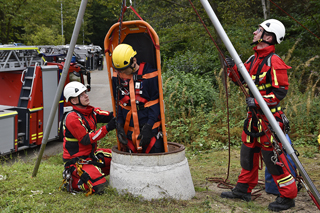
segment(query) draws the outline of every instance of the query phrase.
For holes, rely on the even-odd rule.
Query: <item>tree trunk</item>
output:
[[[270,16],[270,1],[267,0],[267,18],[266,18],[267,20]]]
[[[267,17],[267,11],[266,7],[265,0],[261,0],[263,11],[264,18],[266,21]]]

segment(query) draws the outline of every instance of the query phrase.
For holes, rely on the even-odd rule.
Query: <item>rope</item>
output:
[[[123,15],[126,9],[125,5],[124,7],[126,0],[123,0],[121,7],[121,10],[119,18],[119,35],[118,44],[122,43],[121,42],[121,30],[123,18]]]
[[[225,76],[225,85],[227,104],[227,114],[228,132],[229,147],[228,152],[229,152],[228,163],[227,176],[225,179],[219,178],[211,178],[209,177],[205,179],[212,182],[217,182],[219,183],[218,186],[223,185],[227,187],[228,188],[234,188],[229,184],[228,177],[229,179],[230,167],[230,160],[231,162],[230,155],[231,157],[230,148],[231,144],[230,140],[230,136],[229,117],[228,96],[227,77],[227,76],[226,72],[224,72]],[[201,18],[198,12],[194,6],[191,0],[188,1],[197,15],[199,19],[203,25],[211,39],[214,43],[216,47],[226,64],[225,58],[222,52],[218,46],[216,42],[209,31],[205,24]],[[240,79],[239,80],[238,78],[239,82],[240,83]]]
[[[292,19],[295,21],[304,28],[308,31],[313,35],[319,39],[320,41],[320,37],[319,37],[316,35],[311,31],[303,25],[289,14],[276,4],[272,1],[270,0],[269,1],[277,7],[286,14]]]
[[[228,96],[228,92],[227,83],[226,83],[225,83],[226,87],[227,110],[228,131],[229,149],[228,170],[226,179],[218,178],[206,178],[206,180],[213,182],[219,182],[218,187],[222,188],[226,188],[224,187],[219,187],[222,185],[226,186],[228,188],[232,188],[232,186],[229,182],[228,180],[230,168],[230,143],[231,145],[230,139],[229,118]],[[227,64],[227,63],[223,54],[216,42],[209,31],[193,4],[191,0],[189,0],[189,1],[191,5],[207,32],[211,39],[214,43],[219,53],[222,57],[225,63]],[[255,109],[250,110],[252,111],[254,115],[258,120],[258,124],[262,126],[259,120],[260,120],[264,123],[267,128],[266,129],[262,128],[262,130],[265,134],[268,140],[270,141],[270,140],[269,136],[265,133],[269,130],[274,139],[275,143],[279,144],[279,143],[273,132],[268,128],[268,125],[266,125],[266,121],[261,117],[257,115],[257,113]],[[234,69],[232,67],[228,66],[232,73],[235,77],[238,84],[245,95],[247,97],[251,96],[247,93],[247,92],[245,88],[238,77],[235,73]],[[258,192],[258,191],[251,193],[255,196],[254,200],[255,199],[262,194],[254,194]],[[285,166],[286,165],[282,162],[282,163],[289,173],[291,174],[291,170]],[[279,154],[272,143],[271,143],[273,148],[277,153],[279,157]],[[262,162],[261,163],[261,167],[259,167],[259,170],[262,170],[263,166]],[[279,146],[282,152],[284,153],[283,148]],[[288,160],[286,154],[285,156],[288,162]],[[226,78],[225,76],[225,82],[227,81]],[[281,158],[280,161],[282,161],[283,160]],[[225,74],[226,76],[226,71]],[[263,189],[259,190],[260,191]],[[262,161],[262,157],[261,160]]]
[[[115,125],[117,126],[118,121],[119,107],[119,96],[120,96],[119,92],[120,82],[120,78],[118,74],[117,73],[116,89],[115,106],[116,104],[116,118]],[[123,17],[123,15],[126,9],[125,4],[126,0],[123,0],[121,7],[121,11],[119,17],[119,33],[118,44],[120,44],[121,40],[121,29]],[[121,142],[120,145],[121,149],[123,149]],[[110,43],[111,45],[111,42]],[[119,141],[118,142],[119,144]]]
[[[153,37],[148,27],[147,26],[148,33],[155,47],[155,48],[159,50],[160,48],[160,46],[155,43],[157,42],[155,42]],[[140,20],[144,21],[142,18],[132,6],[128,7],[140,18]]]

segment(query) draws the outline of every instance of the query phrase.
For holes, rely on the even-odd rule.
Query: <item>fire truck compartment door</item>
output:
[[[15,138],[15,116],[17,116],[17,111],[9,110],[4,110],[0,109],[0,134],[1,138],[0,143],[0,154],[3,154],[12,152],[14,150]]]
[[[43,95],[43,122],[44,126],[43,127],[44,131],[45,131],[47,123],[48,123],[49,117],[53,103],[56,92],[58,86],[59,68],[58,66],[54,65],[50,65],[41,67],[42,71]],[[58,136],[58,111],[56,110],[51,130],[49,135],[48,140],[52,140],[57,138]]]

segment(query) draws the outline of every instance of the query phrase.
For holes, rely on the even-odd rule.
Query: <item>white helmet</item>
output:
[[[64,91],[64,96],[67,102],[68,102],[70,97],[77,97],[83,92],[87,90],[87,89],[82,83],[75,81],[71,82],[70,82],[65,86]]]
[[[285,34],[285,28],[283,24],[279,21],[275,19],[268,19],[260,24],[260,25],[266,32],[273,33],[275,34],[277,43],[279,44],[283,41]]]

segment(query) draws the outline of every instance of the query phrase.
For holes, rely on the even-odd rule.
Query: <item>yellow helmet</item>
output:
[[[133,50],[133,49],[130,45],[126,44],[119,44],[114,50],[112,56],[112,63],[116,70],[123,70],[129,67],[133,63],[133,59],[137,52]]]

